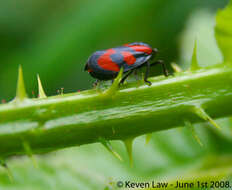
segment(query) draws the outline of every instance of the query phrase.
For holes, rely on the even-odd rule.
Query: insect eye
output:
[[[158,53],[158,49],[156,48],[154,48],[153,51],[154,53]]]
[[[88,65],[86,63],[84,70],[84,71],[88,70]]]

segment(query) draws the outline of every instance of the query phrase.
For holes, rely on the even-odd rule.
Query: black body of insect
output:
[[[120,84],[122,84],[130,74],[134,71],[142,67],[146,67],[146,73],[145,71],[144,81],[149,85],[151,85],[151,82],[147,80],[150,71],[150,67],[158,64],[162,65],[163,72],[165,76],[168,76],[168,72],[166,66],[162,60],[155,61],[154,63],[150,63],[155,56],[159,51],[155,48],[154,49],[149,45],[142,42],[134,42],[136,43],[125,44],[125,45],[109,49],[94,52],[89,58],[85,66],[85,71],[88,71],[91,76],[97,79],[97,83],[100,80],[113,80],[117,75],[121,67],[123,68],[123,73],[125,73],[124,77],[121,79]]]

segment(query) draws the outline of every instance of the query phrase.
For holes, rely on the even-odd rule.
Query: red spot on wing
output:
[[[151,54],[153,50],[149,47],[142,45],[132,45],[126,44],[124,45],[133,49],[135,51],[143,52],[147,54]]]
[[[113,71],[114,71],[118,72],[120,69],[118,65],[112,61],[111,57],[109,56],[111,55],[115,53],[116,53],[116,51],[112,49],[106,50],[106,54],[105,52],[102,56],[99,57],[98,61],[98,65],[102,68],[106,70]]]
[[[123,55],[124,59],[125,62],[129,65],[133,65],[135,63],[136,59],[133,55],[132,53],[126,51],[122,51],[121,54]]]

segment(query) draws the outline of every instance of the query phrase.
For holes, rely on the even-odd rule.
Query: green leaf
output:
[[[147,145],[144,144],[144,137],[136,138],[134,145],[134,167],[130,167],[130,163],[126,162],[120,162],[105,151],[104,147],[98,143],[92,144],[86,146],[76,147],[37,157],[39,169],[34,168],[32,162],[24,157],[17,157],[8,161],[14,180],[11,182],[5,171],[0,169],[0,188],[6,190],[11,189],[24,190],[31,189],[35,190],[50,189],[55,186],[57,190],[67,190],[84,189],[88,190],[110,188],[108,189],[119,190],[119,188],[113,188],[118,180],[123,181],[128,180],[136,182],[140,179],[140,181],[148,182],[152,180],[170,182],[174,183],[178,180],[191,182],[193,179],[201,181],[228,179],[232,172],[232,152],[231,148],[232,142],[225,137],[221,137],[220,133],[212,133],[213,130],[205,128],[205,126],[197,126],[197,129],[204,142],[204,148],[199,148],[188,129],[183,128],[183,130],[174,129],[162,132],[154,133],[150,143]],[[115,141],[112,145],[122,154],[123,158],[128,158],[125,152],[125,148],[121,142]],[[217,149],[214,143],[222,147]],[[224,129],[225,124],[220,122]]]
[[[225,9],[221,10],[219,10],[216,17],[216,21],[215,34],[218,45],[224,57],[224,62],[232,62],[232,21],[232,1],[230,0],[229,4],[228,5]]]

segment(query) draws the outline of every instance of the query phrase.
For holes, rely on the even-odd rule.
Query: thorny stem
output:
[[[21,102],[16,102],[0,105],[0,157],[18,154],[27,154],[22,143],[27,142],[33,153],[38,153],[47,152],[66,147],[98,142],[100,138],[111,140],[119,139],[123,140],[144,134],[168,129],[183,125],[187,119],[190,123],[202,122],[204,117],[199,117],[199,115],[194,113],[193,108],[199,107],[212,118],[216,118],[228,116],[232,114],[232,67],[228,65],[219,65],[219,66],[192,71],[181,72],[167,78],[161,76],[148,79],[152,82],[152,86],[143,85],[139,85],[140,81],[124,85],[117,90],[114,89],[114,93],[101,93],[96,90],[85,91],[77,93],[60,95],[41,99],[25,99]]]

